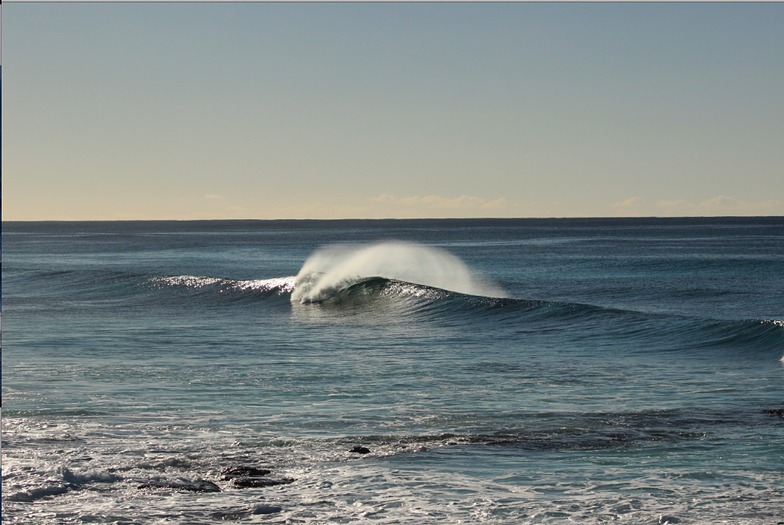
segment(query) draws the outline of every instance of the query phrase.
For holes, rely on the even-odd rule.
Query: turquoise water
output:
[[[784,218],[692,219],[113,222],[105,223],[5,223],[3,242],[3,520],[12,523],[476,523],[677,523],[779,523],[784,513]],[[231,479],[229,467],[251,467],[271,472]]]

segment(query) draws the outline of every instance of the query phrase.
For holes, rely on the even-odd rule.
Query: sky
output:
[[[2,8],[2,220],[52,220],[493,217],[562,217],[784,215],[784,4],[780,3],[162,3],[10,3]]]

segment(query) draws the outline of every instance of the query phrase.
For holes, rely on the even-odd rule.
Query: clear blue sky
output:
[[[473,3],[305,4],[6,3],[3,7],[3,220],[408,217],[520,217],[654,215],[783,215],[784,201],[784,4]]]

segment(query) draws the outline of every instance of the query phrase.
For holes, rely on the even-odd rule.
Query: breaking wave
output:
[[[459,258],[443,250],[410,242],[385,242],[361,246],[330,246],[319,249],[308,258],[296,277],[291,298],[292,303],[319,303],[333,297],[338,293],[369,279],[380,278],[470,295],[489,297],[505,297],[505,292],[493,283],[475,276]]]
[[[741,350],[748,356],[776,354],[780,359],[784,348],[784,321],[777,319],[718,319],[610,308],[596,305],[512,298],[499,286],[472,273],[462,260],[443,250],[409,242],[385,242],[367,245],[328,246],[315,251],[304,263],[296,276],[244,280],[192,275],[147,277],[148,288],[173,290],[177,301],[181,300],[180,290],[185,290],[189,299],[207,302],[247,300],[254,302],[280,298],[274,302],[281,309],[287,302],[295,307],[297,318],[337,320],[358,315],[381,322],[403,319],[413,322],[442,322],[492,331],[498,336],[521,337],[556,331],[578,335],[585,345],[598,344],[610,334],[622,341],[646,341],[646,351],[702,353],[706,350],[726,349]],[[630,350],[639,345],[630,344]]]

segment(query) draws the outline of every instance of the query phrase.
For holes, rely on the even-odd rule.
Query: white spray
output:
[[[337,290],[365,278],[378,277],[403,281],[466,294],[493,297],[500,297],[505,294],[500,288],[476,278],[459,258],[441,249],[405,242],[386,242],[360,246],[329,246],[318,250],[309,257],[296,277],[294,289],[291,299],[293,303],[319,302],[329,297]]]

